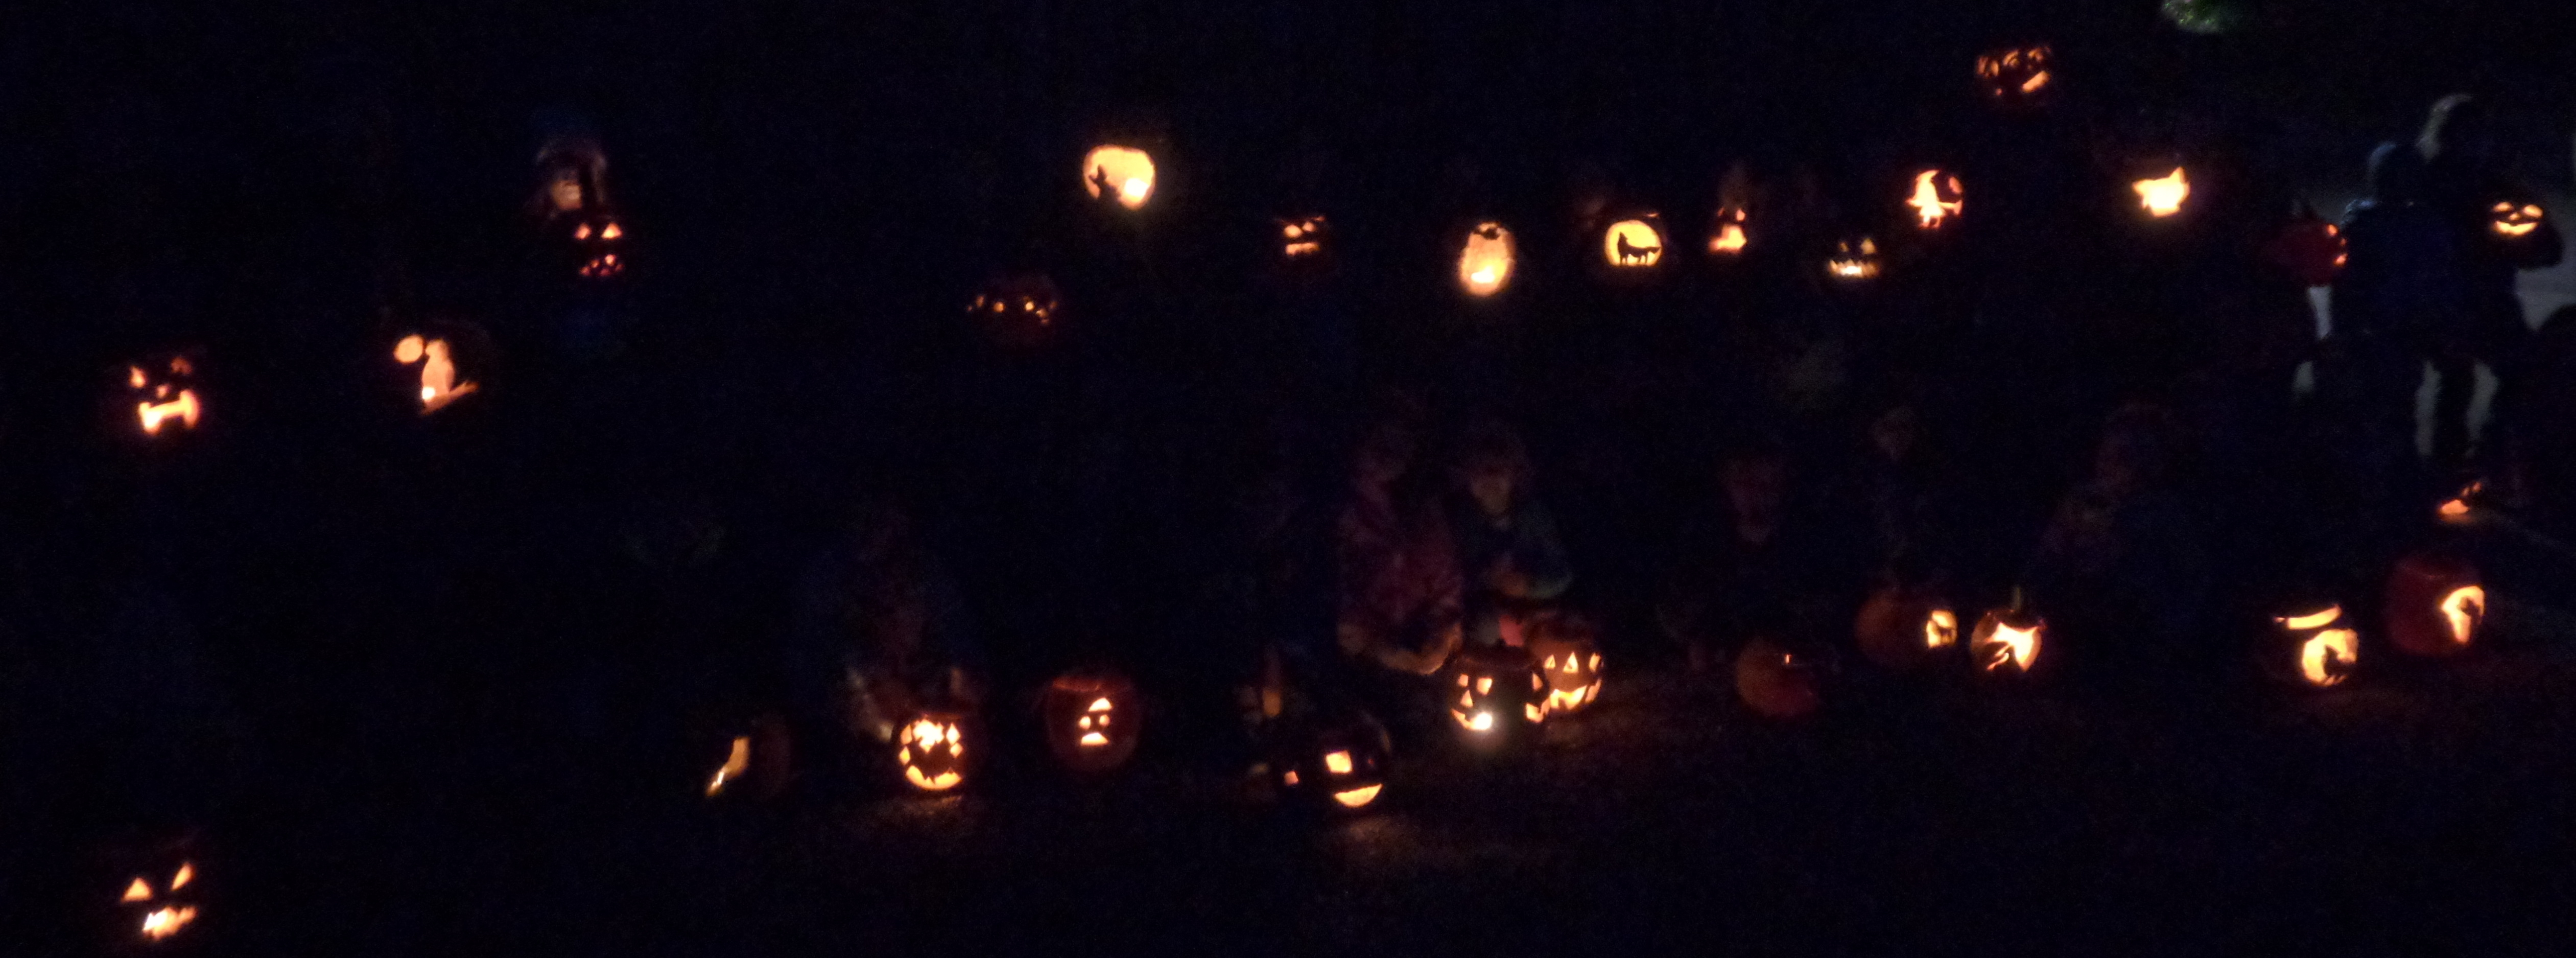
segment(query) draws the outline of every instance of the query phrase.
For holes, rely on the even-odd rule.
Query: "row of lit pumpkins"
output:
[[[206,409],[196,381],[196,361],[187,354],[176,354],[126,366],[125,383],[137,426],[146,437],[195,429]],[[438,411],[458,399],[476,392],[480,385],[460,374],[458,350],[441,334],[408,333],[397,340],[391,354],[396,365],[417,368],[417,402],[423,415]]]
[[[1984,615],[1962,644],[1957,614],[1947,602],[1923,588],[1889,587],[1873,594],[1858,612],[1854,629],[1859,651],[1873,665],[1896,672],[1915,671],[1955,657],[1962,648],[1970,669],[1981,675],[2010,679],[2029,676],[2040,669],[2047,624],[2019,600]],[[2402,559],[2392,570],[2384,592],[2383,624],[2390,647],[2409,655],[2431,658],[2452,656],[2469,649],[2485,617],[2487,596],[2474,567],[2455,557],[2427,554]],[[2325,602],[2276,616],[2257,652],[2263,670],[2274,679],[2320,690],[2343,684],[2360,661],[2360,634],[2339,603]],[[1741,699],[1755,712],[1773,718],[1802,718],[1822,706],[1824,685],[1816,663],[1777,643],[1757,638],[1737,656],[1734,679]]]
[[[1561,632],[1532,637],[1526,646],[1471,650],[1456,656],[1449,667],[1457,697],[1449,708],[1461,734],[1473,745],[1513,740],[1519,731],[1583,711],[1600,697],[1603,659],[1593,641],[1579,633]],[[1081,668],[1057,677],[1040,693],[1039,712],[1044,738],[1053,757],[1069,772],[1092,777],[1119,769],[1134,755],[1142,729],[1143,708],[1135,685],[1122,675],[1104,668]],[[1373,720],[1357,717],[1288,735],[1272,761],[1280,788],[1329,808],[1358,809],[1373,803],[1383,789],[1387,747]],[[893,775],[919,793],[945,793],[965,784],[973,765],[968,746],[978,727],[964,710],[931,708],[909,718],[894,733],[890,758]],[[757,795],[784,785],[786,741],[783,728],[773,721],[757,723],[730,738],[722,761],[704,785],[709,799],[734,794],[743,783]]]

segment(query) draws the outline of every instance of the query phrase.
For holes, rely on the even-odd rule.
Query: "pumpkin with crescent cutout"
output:
[[[2393,567],[2384,590],[2383,620],[2392,645],[2401,652],[2422,657],[2446,657],[2461,654],[2472,646],[2487,615],[2487,596],[2476,568],[2458,556],[2426,553],[2406,556]]]
[[[2352,674],[2359,657],[2359,636],[2340,605],[2330,602],[2299,603],[2274,618],[2263,645],[2263,665],[2266,673],[2277,680],[2304,687],[2322,689],[2340,685]]]

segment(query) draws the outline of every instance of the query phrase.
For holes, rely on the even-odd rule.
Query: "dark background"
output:
[[[1977,50],[2026,39],[2054,43],[2069,109],[2112,131],[2231,142],[2323,204],[2352,194],[2371,143],[2410,134],[2432,98],[2465,89],[2498,99],[2532,184],[2563,191],[2576,98],[2575,18],[2550,0],[2375,4],[2280,0],[2225,37],[2181,35],[2140,2],[1751,4],[1104,3],[58,6],[11,10],[0,53],[0,474],[7,482],[10,747],[12,774],[13,923],[46,944],[68,941],[57,883],[130,827],[198,826],[230,854],[246,952],[475,942],[486,953],[595,953],[653,935],[586,936],[656,909],[730,901],[745,928],[792,916],[820,923],[786,940],[821,952],[869,931],[837,910],[876,853],[938,877],[920,929],[971,928],[1009,944],[1013,902],[1048,902],[1043,886],[968,908],[953,901],[995,881],[1069,878],[1130,835],[1166,872],[1074,899],[1149,915],[1212,880],[1238,914],[1273,895],[1298,904],[1213,925],[1310,949],[1431,924],[1500,939],[1546,909],[1494,877],[1605,791],[1561,779],[1479,839],[1357,838],[1358,852],[1198,809],[1186,828],[1140,814],[1092,845],[1050,844],[1099,823],[1099,795],[1054,799],[1018,820],[975,805],[923,825],[876,806],[867,820],[712,841],[640,797],[666,764],[655,752],[698,700],[758,694],[754,677],[675,692],[668,675],[754,673],[783,626],[788,584],[860,485],[897,487],[971,548],[987,489],[955,488],[950,326],[973,285],[997,267],[1080,263],[1091,250],[1069,203],[1078,156],[1105,130],[1157,129],[1165,140],[1155,265],[1219,336],[1245,256],[1229,233],[1262,227],[1286,196],[1334,210],[1377,316],[1401,318],[1442,275],[1421,237],[1463,205],[1504,208],[1535,237],[1554,231],[1577,168],[1597,164],[1621,194],[1695,225],[1730,160],[1816,163],[1839,195],[1866,196],[1890,166],[1955,149],[1981,115],[1968,67]],[[1776,944],[1847,914],[1811,901],[1845,888],[1905,901],[1904,868],[1931,872],[1948,890],[1886,918],[1897,936],[1935,941],[1992,886],[2027,893],[2108,862],[2140,868],[2103,892],[2198,903],[2284,893],[2303,907],[2274,928],[2395,890],[2440,929],[2479,921],[2516,945],[2550,940],[2469,884],[2565,848],[2530,815],[2565,811],[2565,767],[2500,729],[2564,725],[2533,693],[2478,730],[2428,735],[2423,702],[2380,699],[2290,723],[2296,762],[2259,736],[2136,765],[2082,719],[1977,716],[1922,739],[1753,737],[1716,751],[1689,728],[1649,737],[1702,759],[1599,815],[1612,835],[1561,853],[1594,878],[1568,907],[1650,921],[1700,909],[1699,888],[1776,910],[1723,912]],[[548,111],[586,115],[608,150],[612,188],[639,240],[631,355],[596,367],[551,357],[524,283],[520,212]],[[391,310],[469,316],[495,327],[525,378],[434,426],[386,427],[368,376]],[[99,438],[97,398],[120,362],[174,344],[201,344],[216,371],[205,442],[175,458]],[[2062,832],[1922,819],[1941,852],[1879,857],[1880,832],[1842,830],[1902,802],[1918,771],[1960,808],[2002,783],[2047,783],[2025,806]],[[1016,595],[1010,562],[978,555],[969,574],[1018,640],[1057,620],[1073,646],[1175,625],[1150,608],[1068,616],[1062,594]],[[210,688],[177,774],[117,740],[135,662],[167,688]],[[657,579],[619,551],[636,519],[720,513],[729,559],[684,584]],[[1616,879],[1659,852],[1670,816],[1719,816],[1753,864],[1691,860],[1693,883],[1628,900]],[[2043,745],[1972,752],[1962,771],[1921,756],[2040,721]],[[2284,812],[2326,769],[2340,795],[2393,794],[2392,805]],[[1134,379],[1179,390],[1199,339],[1180,337]],[[2134,917],[2098,903],[2048,929],[2114,935]],[[1606,746],[1584,775],[1654,768],[1658,755]],[[1292,863],[1274,874],[1210,866],[1229,845]],[[720,921],[679,939],[712,954],[739,929]],[[1466,891],[1509,910],[1419,891],[1464,872]],[[2338,856],[2352,823],[2378,823],[2382,840]],[[1764,815],[1700,794],[1705,770]],[[2487,767],[2511,767],[2506,786],[2458,799]],[[598,877],[698,865],[678,879],[601,882]],[[1157,780],[1122,797],[1205,798]],[[2258,877],[2178,893],[2172,885],[2250,870]],[[2468,740],[2461,765],[2425,758]],[[2468,845],[2433,874],[2414,864]],[[1042,904],[1049,929],[1080,923]]]

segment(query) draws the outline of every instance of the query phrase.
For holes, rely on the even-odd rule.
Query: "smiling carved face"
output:
[[[137,874],[130,876],[118,899],[119,911],[131,936],[147,943],[162,943],[181,935],[198,917],[198,877],[193,862],[181,860],[167,873]]]

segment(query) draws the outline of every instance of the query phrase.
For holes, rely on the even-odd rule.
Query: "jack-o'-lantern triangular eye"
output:
[[[153,896],[153,891],[146,880],[137,876],[126,889],[120,900],[124,902],[130,902],[149,901]]]
[[[171,359],[169,366],[169,371],[175,375],[188,375],[193,373],[193,366],[185,357]]]
[[[129,383],[132,388],[140,389],[145,386],[148,381],[146,374],[137,366],[129,366]]]
[[[193,880],[193,863],[183,862],[174,874],[168,887],[173,891],[183,888]]]

